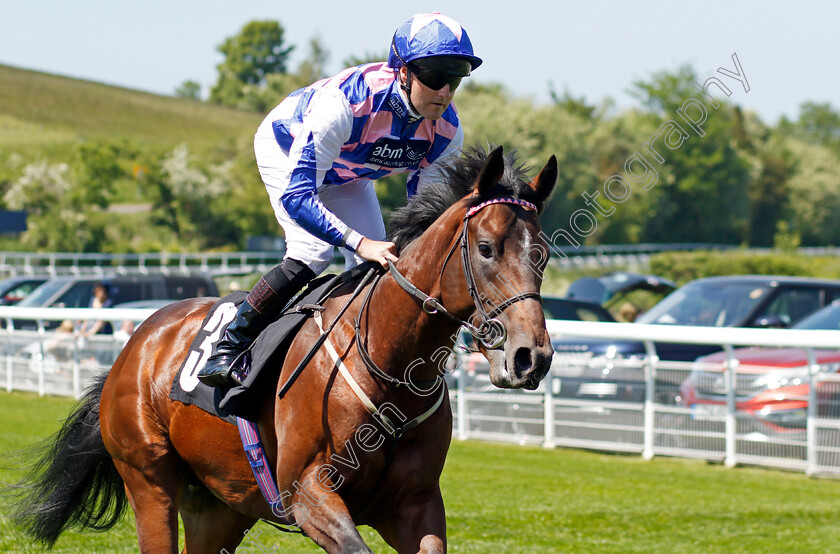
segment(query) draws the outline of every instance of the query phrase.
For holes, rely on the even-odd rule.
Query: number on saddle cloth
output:
[[[242,385],[227,389],[208,386],[198,381],[197,376],[227,326],[233,319],[237,307],[248,294],[244,291],[237,291],[218,301],[211,309],[191,345],[186,360],[175,377],[170,394],[170,398],[195,406],[235,424],[237,416],[253,421],[257,419],[258,407],[253,399],[267,386],[275,386],[280,372],[262,369],[280,367],[290,344],[296,333],[305,321],[312,313],[312,309],[301,308],[307,305],[319,306],[335,288],[361,278],[370,267],[367,263],[354,269],[339,275],[324,275],[315,279],[290,302],[279,318],[268,326],[249,349],[251,367]]]

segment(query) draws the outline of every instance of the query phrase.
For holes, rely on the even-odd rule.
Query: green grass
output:
[[[263,115],[218,106],[208,103],[157,95],[108,85],[0,65],[0,146],[9,151],[29,151],[33,148],[54,151],[61,145],[89,139],[112,139],[129,138],[141,144],[162,144],[170,147],[186,141],[193,148],[214,147],[218,144],[254,132]]]
[[[823,552],[835,551],[840,540],[840,481],[810,479],[800,474],[748,468],[729,469],[696,461],[662,458],[647,462],[636,456],[611,455],[571,450],[543,450],[539,448],[455,441],[441,481],[447,509],[450,551],[459,553],[612,552]],[[6,483],[20,478],[20,470],[9,468],[7,453],[38,441],[54,432],[73,404],[69,399],[0,392],[0,412],[5,416],[0,431],[0,451],[4,452],[0,477]],[[100,553],[137,552],[133,521],[129,515],[115,528],[102,534],[67,532],[58,540],[54,553]],[[284,552],[320,552],[307,538],[285,535],[261,523],[262,541]],[[0,520],[0,552],[38,552],[4,516]],[[372,530],[363,527],[362,533],[375,552],[390,551]]]

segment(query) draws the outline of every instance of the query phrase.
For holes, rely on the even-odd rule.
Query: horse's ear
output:
[[[476,188],[478,195],[482,195],[490,191],[501,179],[504,173],[504,166],[503,147],[499,146],[490,152],[486,159],[485,163],[478,176]]]
[[[540,172],[529,184],[537,193],[538,206],[541,205],[550,195],[555,185],[557,177],[558,171],[556,156],[552,155],[546,164]]]

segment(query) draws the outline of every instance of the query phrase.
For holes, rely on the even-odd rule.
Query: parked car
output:
[[[49,279],[49,276],[19,276],[17,277],[10,277],[0,281],[0,306],[9,306],[17,304],[36,288]]]
[[[609,311],[599,304],[592,302],[547,295],[543,295],[542,307],[545,318],[550,319],[592,321],[615,322],[615,318],[611,315]]]
[[[783,276],[752,276],[713,277],[695,280],[679,288],[636,319],[637,323],[696,326],[782,328],[795,323],[814,311],[840,297],[840,281]],[[640,401],[645,398],[645,386],[641,364],[646,355],[645,345],[639,341],[584,338],[566,336],[551,340],[555,353],[552,365],[552,373],[561,378],[561,397]],[[672,343],[654,343],[659,360],[688,362],[720,350],[721,346]],[[658,402],[673,403],[679,396],[678,387],[684,379],[674,372],[660,372],[661,378],[657,387]]]
[[[744,432],[759,432],[763,434],[785,434],[801,432],[805,430],[810,389],[809,380],[809,362],[806,350],[795,348],[754,348],[737,348],[732,352],[739,363],[736,370],[736,409],[750,416],[750,429]],[[681,404],[692,408],[692,417],[696,419],[722,419],[726,412],[726,386],[724,370],[727,362],[725,353],[720,352],[698,358],[690,375],[681,385]],[[836,301],[797,323],[791,328],[817,330],[840,330],[840,301]],[[817,386],[817,407],[819,416],[837,417],[840,413],[840,381],[822,381]],[[814,356],[822,372],[833,374],[840,372],[840,350],[814,349]]]
[[[668,280],[654,275],[645,275],[622,271],[609,273],[599,277],[584,277],[572,282],[565,297],[553,295],[542,295],[543,314],[546,319],[582,321],[616,322],[615,318],[605,306],[621,299],[625,295],[638,290],[645,290],[655,294],[664,294],[676,288],[675,284]],[[471,371],[486,371],[487,361],[480,353],[473,353],[466,359],[466,367]],[[472,337],[463,332],[461,342],[468,345],[464,348],[472,349]]]
[[[89,307],[95,285],[102,282],[108,286],[110,298],[114,305],[145,300],[166,300],[170,301],[199,296],[218,296],[218,287],[209,275],[197,273],[172,275],[158,274],[136,275],[124,275],[104,277],[88,276],[81,277],[71,276],[56,277],[45,282],[17,305],[21,307]],[[35,328],[35,322],[23,320],[14,320],[15,328],[28,329]],[[56,328],[60,322],[44,322],[47,328]]]
[[[542,295],[542,305],[544,316],[547,320],[552,319],[586,321],[614,322],[616,321],[609,311],[599,304],[592,302],[572,299],[549,295]],[[473,373],[488,373],[488,361],[480,352],[476,352],[473,337],[463,328],[460,333],[456,348],[470,351],[463,363],[468,372]]]
[[[672,281],[656,275],[640,274],[623,271],[611,272],[599,277],[583,277],[578,279],[571,284],[566,294],[567,299],[582,300],[603,305],[617,303],[622,296],[635,291],[642,290],[661,295],[665,295],[676,289],[677,285]]]

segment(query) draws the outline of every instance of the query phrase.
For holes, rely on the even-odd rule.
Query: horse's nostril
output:
[[[514,366],[516,377],[522,377],[531,370],[533,363],[530,349],[521,346],[516,352],[514,359]]]

